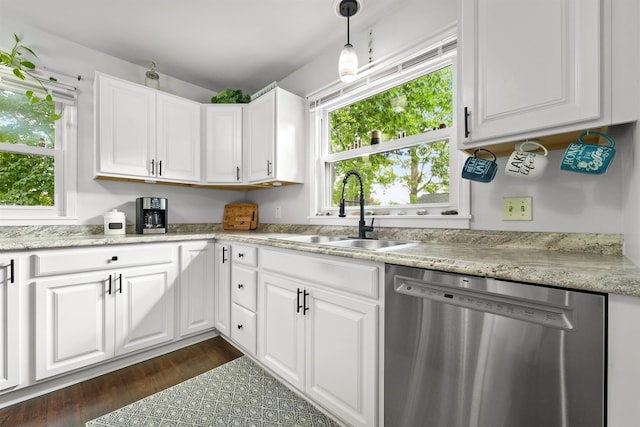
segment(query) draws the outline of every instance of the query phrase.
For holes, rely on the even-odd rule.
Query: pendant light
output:
[[[359,3],[355,0],[342,0],[339,5],[339,12],[341,16],[347,16],[347,42],[341,52],[338,65],[340,80],[347,83],[355,80],[357,75],[358,63],[358,59],[354,48],[350,43],[350,30],[349,26],[350,22],[350,17],[356,14],[359,9]]]

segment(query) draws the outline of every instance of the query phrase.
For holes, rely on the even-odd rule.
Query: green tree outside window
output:
[[[417,135],[444,127],[451,127],[453,122],[453,84],[452,67],[448,66],[414,80],[329,113],[331,152],[336,153],[348,150],[355,140],[365,145],[369,145],[371,130],[381,130],[383,142],[400,137]],[[401,186],[405,192],[405,204],[427,203],[425,195],[441,194],[446,197],[439,201],[447,201],[449,190],[449,146],[447,140],[428,144],[421,144],[398,150],[392,150],[369,156],[362,156],[333,163],[333,180],[332,205],[337,207],[341,194],[343,177],[351,168],[356,170],[362,175],[366,204],[371,206],[401,204],[393,199],[384,202],[380,200],[382,194],[394,187]],[[345,199],[358,200],[359,191],[356,179],[345,188]]]

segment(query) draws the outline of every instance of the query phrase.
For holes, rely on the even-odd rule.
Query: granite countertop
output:
[[[640,268],[622,255],[622,241],[619,235],[597,234],[498,232],[467,230],[398,229],[380,230],[380,237],[419,241],[415,244],[381,251],[337,247],[288,241],[281,237],[302,234],[354,235],[351,228],[268,225],[260,227],[258,231],[232,232],[222,230],[219,226],[207,227],[175,227],[174,232],[157,235],[127,234],[123,236],[105,236],[90,229],[69,231],[61,228],[54,232],[41,228],[8,232],[6,228],[0,229],[0,251],[15,251],[58,248],[217,239],[226,241],[269,246],[286,249],[416,267],[566,288],[635,296],[640,296]]]

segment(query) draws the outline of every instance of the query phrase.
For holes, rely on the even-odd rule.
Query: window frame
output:
[[[392,206],[366,206],[367,217],[375,216],[377,225],[387,226],[449,228],[470,228],[470,184],[460,177],[464,158],[457,148],[456,108],[457,102],[457,51],[450,52],[403,69],[397,65],[434,48],[434,44],[423,44],[421,48],[413,49],[397,56],[395,60],[368,69],[366,75],[385,75],[372,81],[365,77],[362,82],[355,81],[356,89],[346,91],[338,96],[326,96],[330,91],[326,89],[310,96],[309,134],[313,149],[310,158],[312,184],[310,199],[311,210],[308,217],[312,225],[352,225],[357,223],[358,215],[350,215],[346,218],[337,218],[338,207],[331,207],[333,184],[331,172],[331,163],[338,161],[422,144],[447,140],[449,144],[450,160],[450,177],[449,202]],[[329,135],[329,113],[336,110],[441,69],[451,65],[453,76],[453,126],[378,144],[335,153],[330,153],[331,143]],[[436,46],[455,40],[455,36],[436,42]],[[458,215],[442,215],[442,211],[456,210]],[[384,215],[375,215],[379,211],[386,211]],[[322,103],[323,97],[333,98]],[[358,210],[357,205],[347,210]]]
[[[16,225],[58,223],[77,219],[77,106],[75,88],[63,83],[47,83],[46,85],[52,94],[55,103],[56,113],[61,114],[61,118],[55,122],[55,139],[53,148],[45,148],[15,144],[0,144],[0,151],[18,154],[28,154],[51,157],[54,159],[54,186],[55,190],[53,206],[32,206],[0,205],[0,225]],[[0,66],[0,89],[8,90],[18,94],[30,89],[35,90],[32,82],[23,82],[9,75],[7,70]]]

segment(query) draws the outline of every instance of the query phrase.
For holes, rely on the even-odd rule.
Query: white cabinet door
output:
[[[34,284],[35,294],[35,348],[36,380],[38,380],[109,359],[114,356],[114,331],[113,327],[115,295],[117,284],[113,274],[101,272],[67,276],[51,279],[36,280]]]
[[[492,138],[511,135],[529,131],[563,126],[599,118],[602,114],[600,97],[602,84],[601,65],[601,2],[597,0],[543,0],[539,1],[465,0],[460,2],[461,65],[462,98],[460,108],[460,140],[467,144]],[[465,127],[464,108],[469,112]]]
[[[306,303],[307,312],[306,317],[306,394],[319,403],[331,409],[350,425],[359,426],[368,426],[375,425],[376,415],[377,360],[378,312],[377,304],[366,302],[310,287]]]
[[[234,303],[231,303],[231,338],[249,353],[250,355],[256,355],[257,335],[257,318],[256,313]]]
[[[158,344],[173,340],[175,336],[175,296],[176,268],[173,264],[167,264],[123,270],[116,278],[116,289],[114,290],[116,298],[115,329],[116,355],[124,354]]]
[[[19,313],[18,309],[19,305],[18,291],[19,287],[19,258],[10,254],[3,254],[0,258],[0,391],[15,386],[19,383],[19,369],[18,365],[19,359]]]
[[[231,305],[230,285],[231,275],[231,249],[230,245],[221,243],[215,243],[214,300],[215,308],[214,312],[215,320],[215,326],[222,335],[230,337],[230,325],[231,319],[230,315]]]
[[[232,269],[231,296],[232,302],[244,307],[249,310],[255,312],[257,308],[257,270],[243,267],[233,264]]]
[[[200,121],[201,115],[199,103],[163,93],[157,92],[156,97],[157,119],[157,141],[156,174],[158,178],[192,182],[200,182],[201,178],[200,166],[201,162],[201,132]]]
[[[180,335],[184,336],[192,333],[205,331],[214,327],[214,244],[209,242],[184,243],[180,247],[181,266],[180,271],[180,299],[179,303],[180,311]]]
[[[304,317],[301,305],[304,297],[304,285],[279,276],[263,273],[260,286],[261,298],[261,320],[258,326],[261,339],[259,347],[259,359],[268,367],[287,381],[299,389],[304,391],[304,374],[305,370],[304,345]]]
[[[156,123],[155,92],[149,88],[99,74],[96,74],[96,90],[98,95],[97,116],[96,120],[99,157],[97,167],[97,173],[111,174],[126,176],[147,177],[151,176],[151,161],[155,158],[156,135]]]
[[[206,183],[242,183],[244,171],[242,165],[242,125],[243,107],[238,105],[207,105],[203,107],[205,124],[206,170]]]
[[[247,137],[248,147],[248,182],[258,182],[268,180],[274,176],[276,110],[276,98],[277,88],[252,101],[249,105],[247,114],[248,122],[248,133]]]

